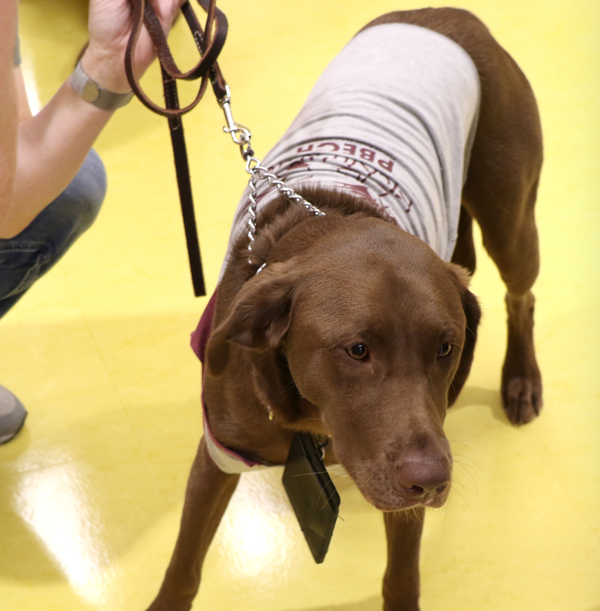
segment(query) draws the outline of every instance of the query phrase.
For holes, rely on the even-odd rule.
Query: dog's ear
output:
[[[463,268],[453,264],[449,264],[456,281],[458,289],[460,293],[462,304],[466,319],[465,343],[463,349],[459,366],[448,391],[448,406],[453,405],[464,385],[468,377],[474,357],[474,351],[477,338],[477,331],[481,316],[481,310],[477,299],[468,288],[470,281],[469,273]]]
[[[267,267],[256,276],[247,281],[234,300],[225,319],[213,330],[207,346],[207,362],[212,375],[217,376],[221,374],[227,365],[229,358],[229,346],[231,342],[257,350],[264,350],[277,347],[290,326],[294,293],[299,279],[299,274],[291,260],[284,263],[275,263]]]

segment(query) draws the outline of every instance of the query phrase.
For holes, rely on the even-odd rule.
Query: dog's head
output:
[[[221,324],[214,330],[207,351],[209,370],[217,376],[227,364],[227,343],[232,342],[250,348],[266,401],[292,426],[330,435],[337,458],[350,474],[365,497],[380,510],[398,510],[419,504],[437,508],[445,502],[450,488],[452,456],[442,427],[448,405],[453,403],[466,380],[472,362],[480,311],[475,297],[468,291],[468,275],[459,267],[443,262],[427,245],[389,223],[370,217],[343,223],[314,242],[298,256],[271,264],[244,285]]]

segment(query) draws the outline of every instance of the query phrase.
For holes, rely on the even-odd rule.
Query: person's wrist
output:
[[[131,100],[133,96],[133,91],[118,93],[104,88],[87,74],[83,68],[82,61],[79,61],[70,79],[70,82],[73,89],[83,100],[102,110],[111,112],[128,104]]]
[[[80,63],[85,74],[103,89],[118,94],[130,93],[131,89],[126,74],[124,64],[124,54],[117,54],[105,52],[96,49],[90,45],[83,54]]]

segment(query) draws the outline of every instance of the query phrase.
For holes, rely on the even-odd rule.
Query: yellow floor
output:
[[[20,396],[31,413],[20,437],[0,449],[0,610],[5,611],[142,611],[155,594],[175,541],[188,470],[202,429],[198,399],[200,368],[187,343],[206,301],[192,297],[166,124],[136,102],[119,112],[97,144],[109,172],[109,193],[99,220],[50,275],[41,280],[0,325],[0,381]],[[543,269],[537,285],[537,347],[545,384],[545,410],[539,420],[519,430],[508,425],[498,401],[499,375],[505,344],[503,290],[496,271],[482,252],[474,285],[486,311],[475,363],[465,391],[448,418],[447,430],[457,457],[455,490],[447,507],[428,516],[422,554],[423,611],[600,611],[600,386],[598,382],[599,312],[598,124],[600,4],[594,0],[465,0],[461,5],[476,12],[526,71],[538,96],[546,139],[546,162],[538,207]],[[244,476],[208,556],[202,589],[194,608],[213,611],[378,611],[385,550],[382,518],[356,493],[341,485],[342,515],[324,566],[314,565],[286,501],[276,472]],[[301,2],[221,0],[232,27],[221,64],[231,86],[236,119],[253,128],[256,153],[262,157],[290,122],[322,69],[354,32],[375,15],[398,8],[416,8],[397,0],[305,0]],[[224,251],[232,213],[246,180],[238,150],[221,131],[222,115],[211,95],[186,121],[208,289],[213,290]],[[24,69],[34,105],[45,102],[69,74],[86,36],[84,0],[22,1],[20,13]],[[181,58],[190,45],[178,35],[175,46]],[[159,96],[154,80],[147,85]]]

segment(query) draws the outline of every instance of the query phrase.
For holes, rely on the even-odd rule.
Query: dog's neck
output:
[[[271,409],[276,415],[277,421],[285,428],[290,430],[305,431],[318,435],[326,436],[327,432],[321,420],[319,408],[304,398],[299,391],[291,374],[284,351],[280,349],[275,349],[259,353],[253,358],[253,367],[252,377],[254,391],[267,412]]]
[[[232,258],[227,267],[234,267],[242,272],[240,280],[244,282],[254,275],[265,264],[288,260],[312,245],[316,239],[338,227],[341,222],[345,222],[353,218],[374,217],[396,224],[396,221],[381,208],[377,208],[371,201],[346,192],[319,187],[297,189],[300,195],[325,212],[325,216],[316,217],[309,211],[282,197],[275,199],[258,216],[256,237],[252,247],[253,253],[253,264],[248,264],[248,239],[245,234],[239,238],[234,246]]]

